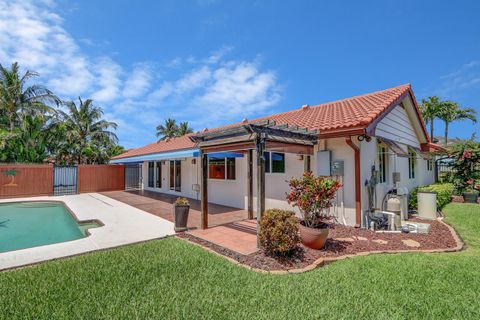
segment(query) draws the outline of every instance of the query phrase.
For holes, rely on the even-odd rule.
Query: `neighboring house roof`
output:
[[[305,105],[297,109],[238,123],[216,128],[210,130],[219,130],[244,123],[261,121],[262,120],[273,120],[280,124],[286,124],[303,128],[320,131],[320,137],[337,136],[359,133],[364,130],[377,121],[384,115],[386,111],[395,106],[410,94],[427,143],[429,140],[428,135],[413,94],[410,84],[405,84],[397,87],[327,103],[311,106]],[[114,158],[115,159],[123,158],[154,153],[158,153],[175,150],[194,148],[195,144],[190,140],[189,135],[177,138],[173,138],[167,141],[160,141],[135,149],[130,150]]]

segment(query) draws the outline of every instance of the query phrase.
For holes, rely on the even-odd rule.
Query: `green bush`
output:
[[[298,220],[295,216],[294,212],[277,209],[270,209],[265,212],[260,222],[260,233],[259,235],[260,243],[267,253],[279,255],[287,255],[297,246],[300,240],[298,226]]]
[[[454,184],[450,183],[439,183],[426,186],[422,186],[416,187],[410,191],[409,205],[411,209],[417,209],[417,193],[420,191],[433,192],[437,193],[437,204],[438,208],[442,208],[451,201],[451,198],[455,189]]]

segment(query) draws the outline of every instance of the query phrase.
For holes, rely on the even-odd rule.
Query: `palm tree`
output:
[[[187,121],[183,122],[181,122],[178,127],[177,134],[177,136],[183,136],[187,134],[193,133],[193,130],[189,125]]]
[[[159,137],[159,141],[163,140],[177,136],[178,131],[178,127],[176,123],[176,120],[169,118],[165,121],[164,125],[158,125],[156,128],[157,131],[156,136]]]
[[[443,107],[440,113],[439,118],[444,121],[445,125],[445,146],[447,146],[448,142],[449,124],[454,121],[463,120],[470,120],[475,123],[477,122],[476,114],[476,110],[472,108],[461,108],[458,103],[451,101],[447,101],[443,103]]]
[[[439,118],[441,112],[443,107],[444,102],[440,100],[440,98],[436,96],[431,96],[426,99],[422,99],[420,107],[420,110],[423,117],[426,125],[430,124],[430,136],[433,141],[434,135],[434,123],[435,119]]]
[[[14,127],[21,122],[22,118],[28,115],[38,115],[51,111],[50,102],[59,106],[60,100],[54,94],[43,86],[36,84],[27,87],[27,81],[34,77],[38,77],[38,73],[31,71],[27,71],[20,77],[19,66],[16,62],[11,65],[10,70],[4,67],[0,63],[0,114],[6,121],[9,131],[13,133]]]
[[[80,97],[78,106],[72,101],[66,103],[68,112],[62,112],[66,137],[68,142],[65,148],[69,151],[73,158],[78,163],[105,162],[105,150],[118,142],[118,139],[115,133],[109,130],[110,128],[117,129],[117,123],[107,121],[102,119],[103,113],[102,109],[93,105],[93,100],[89,99],[83,101]]]

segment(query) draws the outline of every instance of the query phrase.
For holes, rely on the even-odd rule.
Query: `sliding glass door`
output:
[[[169,178],[170,186],[169,185],[170,189],[171,190],[179,192],[181,191],[181,161],[179,160],[172,160],[169,162],[169,166],[170,180]]]
[[[156,163],[156,188],[161,188],[162,186],[162,172],[161,167],[162,169],[161,162],[161,161],[157,162]]]
[[[148,162],[148,187],[153,188],[154,186],[154,162]]]

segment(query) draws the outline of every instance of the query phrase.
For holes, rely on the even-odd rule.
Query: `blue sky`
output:
[[[196,130],[296,108],[304,104],[316,104],[391,87],[410,82],[418,100],[429,95],[437,95],[480,110],[480,1],[217,1],[213,0],[181,1],[71,1],[62,0],[14,1],[0,0],[0,63],[7,65],[17,60],[23,67],[41,72],[41,81],[65,99],[92,97],[104,109],[107,118],[119,123],[118,136],[125,147],[136,147],[155,140],[155,126],[168,117],[190,122]],[[468,121],[451,125],[451,136],[467,138],[480,127]],[[443,126],[439,121],[436,134],[443,134]]]

